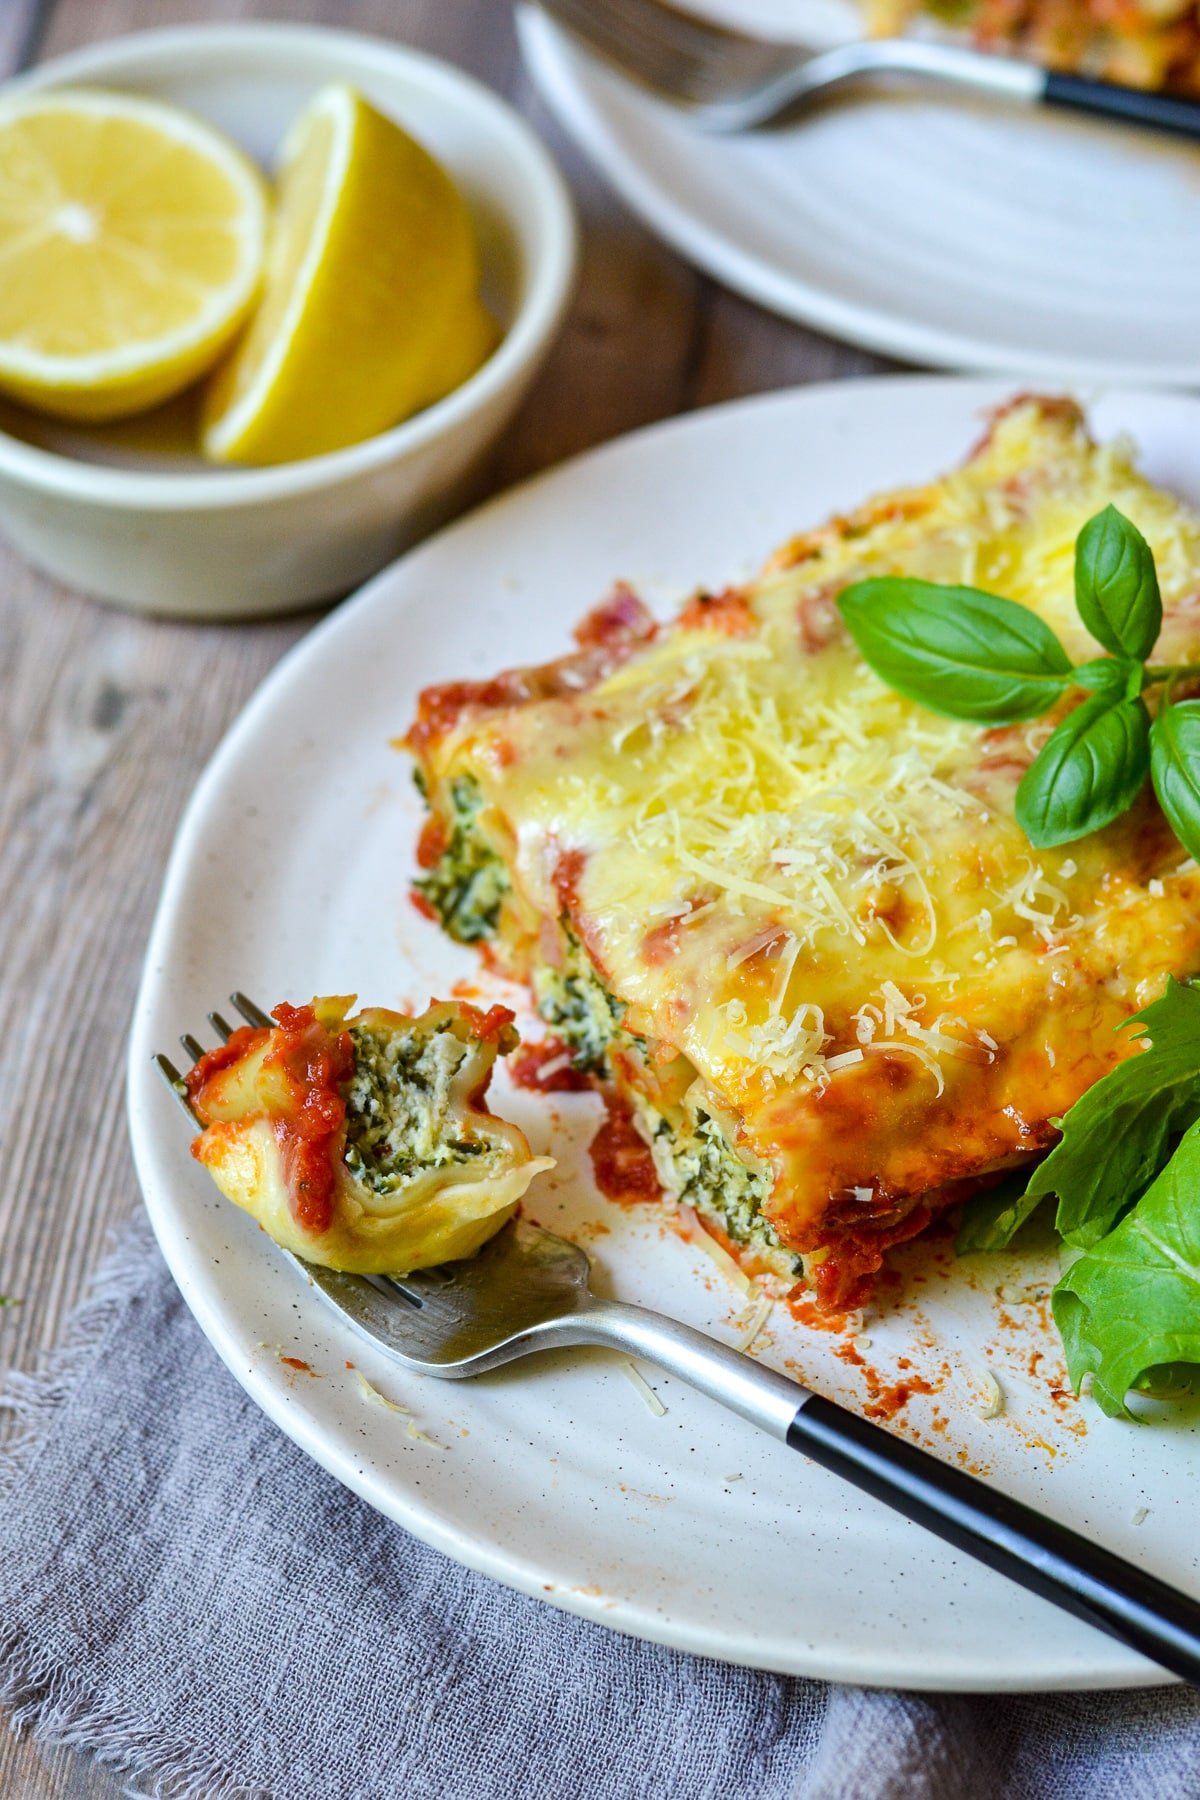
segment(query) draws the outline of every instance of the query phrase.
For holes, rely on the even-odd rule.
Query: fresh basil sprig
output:
[[[1075,564],[1075,597],[1080,616],[1092,636],[1115,656],[1138,660],[1148,656],[1162,630],[1162,604],[1153,556],[1142,534],[1111,504],[1084,525],[1077,540]]]
[[[1144,682],[1144,666],[1140,663],[1131,663],[1119,658],[1107,656],[1074,666],[1070,679],[1072,684],[1094,693],[1113,692],[1127,693],[1132,679],[1136,681],[1136,692],[1141,692]]]
[[[1016,1174],[1002,1185],[974,1195],[965,1205],[957,1245],[959,1252],[1003,1249],[1044,1198],[1057,1195],[1056,1229],[1073,1247],[1090,1248],[1111,1229],[1121,1212],[1139,1197],[1170,1159],[1172,1141],[1200,1117],[1200,987],[1169,980],[1164,995],[1120,1027],[1149,1042],[1144,1050],[1119,1062],[1072,1106],[1063,1120],[1061,1140],[1028,1178]]]
[[[1164,706],[1151,727],[1151,771],[1156,795],[1173,831],[1192,856],[1200,860],[1200,702],[1192,700]]]
[[[1200,1177],[1200,1126],[1197,1122],[1187,1132],[1171,1160],[1135,1208],[1091,1250],[1074,1262],[1052,1292],[1051,1305],[1063,1342],[1072,1383],[1078,1388],[1085,1374],[1092,1373],[1094,1398],[1109,1416],[1129,1416],[1127,1393],[1145,1384],[1153,1371],[1183,1372],[1187,1365],[1200,1364],[1200,1214],[1194,1200]]]
[[[1200,1175],[1200,987],[1169,980],[1164,995],[1123,1026],[1149,1041],[1142,1051],[1125,1059],[1084,1094],[1065,1115],[1060,1142],[1026,1182],[1018,1175],[966,1202],[958,1239],[959,1252],[1002,1249],[1046,1197],[1057,1196],[1055,1228],[1068,1245],[1084,1250],[1055,1287],[1051,1300],[1074,1384],[1091,1372],[1094,1396],[1109,1414],[1125,1413],[1127,1391],[1163,1364],[1200,1364],[1200,1210],[1194,1202]]]
[[[1101,690],[1093,693],[1062,720],[1018,784],[1015,802],[1016,819],[1034,846],[1047,847],[1069,842],[1111,823],[1133,804],[1150,770],[1150,720],[1144,701]]]
[[[1013,601],[975,589],[897,577],[871,578],[846,587],[837,601],[847,629],[870,669],[896,691],[942,715],[993,726],[1029,721],[1050,711],[1074,688],[1089,695],[1063,717],[1022,778],[1016,795],[1015,816],[1032,844],[1039,849],[1064,844],[1104,828],[1132,806],[1150,776],[1163,811],[1187,852],[1200,859],[1200,701],[1173,702],[1170,685],[1180,677],[1200,675],[1200,665],[1146,666],[1163,624],[1161,596],[1151,548],[1133,523],[1111,504],[1084,525],[1076,542],[1074,579],[1077,611],[1089,632],[1110,654],[1073,666],[1060,640],[1037,614]],[[1153,725],[1142,694],[1163,683],[1167,688]]]
[[[1018,722],[1039,716],[1068,690],[1073,666],[1058,638],[1038,615],[1011,601],[968,587],[945,586],[902,578],[877,578],[862,581],[844,590],[838,604],[852,636],[870,667],[896,691],[944,715],[992,725]]]

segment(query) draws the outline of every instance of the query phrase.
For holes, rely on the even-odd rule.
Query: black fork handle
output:
[[[1073,74],[1050,71],[1046,77],[1043,98],[1045,104],[1159,130],[1200,141],[1200,100],[1169,94],[1145,91]]]
[[[425,1375],[460,1378],[477,1374],[534,1351],[582,1344],[601,1345],[653,1363],[1000,1573],[1129,1645],[1167,1670],[1200,1688],[1200,1603],[1085,1537],[874,1424],[811,1392],[779,1372],[685,1324],[642,1307],[600,1298],[581,1287],[578,1269],[566,1285],[546,1285],[545,1271],[535,1266],[527,1296],[544,1302],[520,1329],[476,1331],[439,1341],[438,1332],[412,1323],[428,1318],[366,1280],[300,1264],[324,1298],[371,1340]],[[568,1252],[571,1248],[548,1233],[537,1234]]]
[[[682,1323],[633,1305],[591,1298],[580,1311],[552,1321],[529,1337],[547,1343],[603,1343],[657,1364],[986,1565],[1128,1645],[1186,1681],[1200,1688],[1200,1603],[1078,1533],[825,1398],[812,1394],[780,1373]]]
[[[1129,1645],[1189,1683],[1200,1686],[1200,1604],[1076,1532],[816,1394],[800,1404],[786,1435],[789,1445],[1002,1574]]]

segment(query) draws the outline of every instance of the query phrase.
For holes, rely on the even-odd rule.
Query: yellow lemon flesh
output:
[[[111,419],[140,411],[174,394],[213,367],[232,340],[256,298],[264,254],[267,196],[262,178],[247,159],[219,133],[184,112],[130,96],[91,90],[44,90],[0,102],[0,390],[44,411],[83,420]]]
[[[203,447],[216,460],[271,463],[315,456],[369,438],[443,396],[471,375],[495,346],[496,329],[479,298],[479,261],[472,223],[461,195],[443,168],[403,130],[344,85],[322,89],[287,135],[280,172],[278,213],[262,302],[237,350],[210,381],[204,408]]]

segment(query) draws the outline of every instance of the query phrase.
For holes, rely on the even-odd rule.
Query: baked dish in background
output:
[[[803,1280],[833,1309],[863,1302],[890,1246],[914,1236],[955,1201],[1035,1162],[1058,1138],[1062,1114],[1139,1045],[1122,1024],[1200,964],[1200,874],[1146,793],[1123,818],[1078,842],[1035,851],[1013,817],[1016,785],[1072,701],[1036,721],[990,729],[939,716],[884,686],[861,660],[837,610],[842,589],[872,575],[974,585],[1023,604],[1052,626],[1074,661],[1097,654],[1072,601],[1072,565],[1080,527],[1109,502],[1141,528],[1157,560],[1164,612],[1157,655],[1183,663],[1200,653],[1200,520],[1138,475],[1123,445],[1096,446],[1073,402],[1023,397],[1001,412],[964,467],[926,485],[890,493],[789,542],[747,586],[694,596],[670,625],[657,625],[635,595],[621,587],[577,629],[578,652],[549,664],[426,689],[406,740],[429,808],[415,896],[421,908],[529,990],[552,1035],[542,1077],[597,1083],[613,1111],[597,1168],[608,1187],[688,1205],[748,1266]]]
[[[982,46],[1025,54],[1051,68],[1079,71],[1136,87],[1200,94],[1200,7],[1195,0],[867,0],[871,29],[879,36],[899,35],[921,16],[970,31]]]

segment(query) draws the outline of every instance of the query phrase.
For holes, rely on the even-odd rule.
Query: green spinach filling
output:
[[[355,1057],[355,1070],[345,1091],[347,1138],[343,1159],[355,1178],[378,1194],[394,1193],[417,1175],[432,1169],[466,1162],[487,1152],[487,1142],[457,1137],[462,1123],[452,1102],[452,1084],[470,1050],[446,1024],[432,1033],[414,1030],[379,1033],[353,1026],[350,1031]]]
[[[501,905],[511,886],[503,862],[487,844],[477,825],[484,798],[475,779],[462,775],[450,783],[451,827],[448,844],[434,866],[413,884],[433,909],[450,937],[470,944],[495,934]]]
[[[698,1110],[694,1124],[677,1128],[665,1117],[646,1106],[645,1110],[652,1133],[651,1148],[659,1178],[676,1200],[717,1221],[735,1243],[761,1245],[774,1251],[781,1248],[778,1235],[762,1211],[772,1186],[768,1175],[751,1167],[734,1151],[717,1120]],[[802,1267],[799,1258],[794,1260],[797,1271]]]
[[[609,1074],[608,1048],[620,1034],[624,1007],[599,980],[575,935],[564,926],[565,949],[563,965],[559,970],[543,964],[534,971],[532,982],[537,1011],[569,1050],[574,1068],[601,1075]]]

